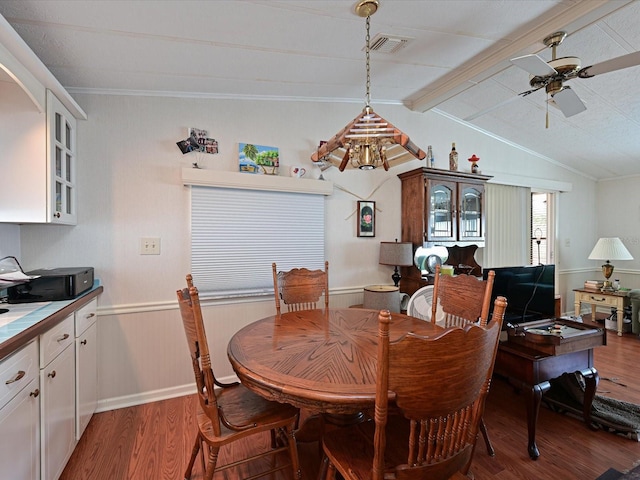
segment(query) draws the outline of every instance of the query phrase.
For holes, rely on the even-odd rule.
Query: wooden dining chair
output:
[[[434,281],[431,321],[435,321],[437,311],[441,310],[444,314],[444,323],[446,327],[455,325],[462,326],[466,324],[479,322],[483,326],[487,324],[491,305],[491,298],[495,274],[492,270],[488,272],[487,280],[482,280],[474,276],[464,274],[455,276],[440,274],[440,265],[437,265]]]
[[[487,325],[490,309],[492,292],[495,274],[493,270],[488,271],[487,280],[482,280],[474,276],[464,274],[455,276],[440,274],[440,265],[437,265],[434,280],[434,285],[432,297],[432,309],[431,318],[433,323],[437,317],[436,312],[440,317],[441,325],[447,327],[456,325],[463,326],[469,323],[477,323],[482,326]],[[480,428],[489,456],[495,456],[495,451],[490,440],[484,421],[481,419]]]
[[[288,311],[295,311],[312,309],[316,309],[321,296],[324,294],[324,307],[328,310],[329,302],[328,269],[329,267],[328,261],[325,261],[325,266],[324,270],[309,270],[305,268],[295,268],[291,270],[278,272],[276,263],[272,263],[272,268],[274,287],[274,292],[277,314],[281,314],[281,300],[287,307]]]
[[[190,460],[184,478],[190,480],[197,453],[202,453],[203,478],[211,480],[215,472],[236,466],[266,455],[288,451],[290,462],[279,465],[273,463],[269,471],[249,478],[255,478],[280,470],[291,468],[294,480],[301,478],[297,448],[294,432],[299,418],[299,409],[289,405],[267,400],[249,390],[238,382],[229,384],[218,381],[213,372],[197,288],[193,286],[191,275],[187,275],[187,288],[177,290],[177,295],[195,377],[200,408],[197,414],[198,431]],[[218,466],[217,462],[220,448],[249,436],[271,431],[271,450],[228,464]],[[208,464],[205,465],[205,448],[208,453]]]
[[[389,341],[389,325],[392,320],[390,311],[381,311],[379,315],[379,327],[376,394],[374,420],[365,422],[326,433],[323,440],[325,480],[334,479],[337,470],[345,480],[417,480],[464,479],[469,471],[495,360],[506,301],[502,296],[496,299],[492,322],[486,327],[470,324],[463,327],[451,327],[432,337],[423,337],[409,332],[394,343]],[[394,414],[389,414],[389,402],[393,402]]]

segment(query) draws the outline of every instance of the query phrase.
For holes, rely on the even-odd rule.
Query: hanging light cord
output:
[[[546,104],[546,117],[545,128],[548,129],[549,127],[549,101],[550,101],[552,97],[548,94],[547,97],[548,98]]]
[[[370,16],[367,16],[366,19],[366,107],[370,107]]]

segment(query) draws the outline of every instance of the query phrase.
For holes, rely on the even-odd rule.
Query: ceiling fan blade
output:
[[[586,106],[576,93],[571,88],[567,86],[552,96],[554,102],[566,117],[570,117],[583,111],[586,110]]]
[[[517,57],[510,60],[510,62],[535,76],[547,76],[557,74],[558,72],[540,57],[536,55],[524,55],[526,56]]]
[[[522,92],[513,97],[511,97],[503,101],[484,109],[469,116],[463,119],[465,121],[471,121],[475,119],[492,111],[502,107],[514,101],[521,97],[524,97],[542,88],[542,86],[537,88]]]
[[[640,65],[640,51],[624,55],[590,66],[581,69],[578,73],[578,77],[583,78],[588,78],[613,71]]]

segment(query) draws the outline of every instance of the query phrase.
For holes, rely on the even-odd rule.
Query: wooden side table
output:
[[[387,309],[394,313],[400,312],[401,303],[401,299],[398,287],[390,285],[371,285],[364,287],[363,302],[363,308],[378,310]]]
[[[544,393],[551,388],[550,380],[559,376],[566,372],[580,371],[585,379],[586,388],[585,392],[583,417],[587,425],[590,425],[591,406],[599,381],[597,370],[593,366],[593,349],[589,348],[560,355],[553,355],[537,351],[522,345],[509,342],[500,342],[496,358],[494,373],[504,377],[515,387],[523,390],[526,395],[526,413],[528,436],[528,452],[531,459],[536,460],[540,454],[536,441],[536,430],[540,404]],[[594,343],[600,339],[595,339]]]
[[[575,295],[575,315],[579,317],[581,309],[581,303],[589,303],[591,306],[592,321],[593,319],[595,322],[596,306],[613,307],[617,308],[617,330],[618,336],[622,336],[623,327],[624,309],[630,302],[628,295],[628,291],[620,292],[614,291],[606,292],[602,292],[583,289],[574,289]]]

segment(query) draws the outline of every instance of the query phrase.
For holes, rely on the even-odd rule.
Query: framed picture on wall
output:
[[[357,237],[375,237],[375,201],[357,201]]]
[[[239,171],[245,173],[273,175],[278,175],[279,161],[279,150],[277,147],[265,146],[255,144],[243,143],[239,143],[238,154],[239,152]]]

